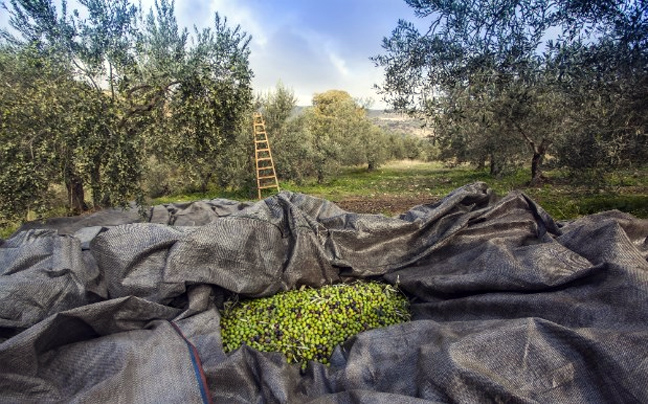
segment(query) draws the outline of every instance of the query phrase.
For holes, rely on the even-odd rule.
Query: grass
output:
[[[321,184],[313,180],[300,184],[288,181],[280,182],[281,189],[307,194],[337,202],[347,199],[405,197],[417,198],[428,197],[441,198],[460,186],[480,181],[487,183],[497,195],[502,196],[514,190],[521,190],[537,202],[557,220],[566,220],[607,210],[617,209],[642,218],[648,218],[648,168],[638,171],[619,171],[608,174],[606,187],[600,188],[584,185],[576,186],[566,178],[566,173],[557,170],[544,172],[550,181],[540,187],[531,187],[527,185],[530,175],[529,168],[523,168],[498,178],[492,177],[486,170],[478,171],[468,166],[448,168],[437,162],[405,161],[392,162],[372,172],[367,171],[365,167],[344,167],[334,176]],[[243,191],[225,191],[212,190],[205,193],[180,194],[154,199],[151,203],[156,204],[218,198],[241,200],[251,200],[257,192]],[[384,214],[395,214],[400,212],[385,211]],[[272,195],[272,191],[265,191],[264,196]]]
[[[0,227],[0,239],[5,239],[9,237],[13,232],[18,229],[19,225],[13,223],[8,226],[4,227]]]
[[[513,190],[521,190],[537,202],[557,220],[566,220],[607,210],[616,209],[644,218],[648,218],[648,168],[632,171],[619,171],[609,174],[606,180],[607,185],[602,188],[575,184],[561,171],[549,171],[545,173],[549,181],[541,187],[528,187],[529,169],[524,168],[498,178],[491,177],[487,171],[478,171],[464,165],[450,169],[437,162],[397,161],[388,164],[372,172],[368,172],[365,167],[345,167],[329,180],[320,184],[315,181],[298,184],[286,180],[280,183],[282,189],[307,194],[337,202],[347,199],[370,198],[441,198],[460,186],[479,181],[487,183],[497,195],[502,196]],[[205,193],[176,194],[151,200],[150,205],[206,199],[222,198],[238,200],[254,200],[257,190],[210,190]],[[16,223],[0,229],[0,238],[7,238],[20,224]],[[51,216],[60,216],[60,209],[52,212]],[[384,210],[386,215],[401,213]],[[264,196],[272,195],[273,191],[265,191]]]
[[[348,198],[403,197],[420,197],[424,196],[441,198],[460,186],[479,181],[485,182],[497,195],[502,196],[514,190],[520,190],[536,201],[557,220],[571,219],[602,211],[616,209],[644,218],[648,218],[648,168],[639,172],[631,171],[618,171],[609,175],[607,187],[599,188],[583,185],[577,186],[567,181],[566,174],[560,171],[549,171],[545,173],[549,180],[546,184],[540,187],[531,187],[527,185],[530,175],[528,167],[495,179],[486,171],[478,171],[466,166],[462,166],[449,169],[438,163],[430,163],[411,161],[401,161],[388,164],[373,172],[368,172],[364,167],[345,167],[333,179],[321,184],[311,182],[300,185],[288,182],[281,183],[282,189],[309,194],[337,202]]]
[[[282,183],[283,189],[315,195],[334,201],[338,201],[350,197],[373,197],[377,195],[407,196],[416,197],[425,195],[441,197],[458,187],[469,183],[492,180],[486,172],[477,172],[466,167],[449,169],[445,168],[439,163],[430,163],[411,161],[400,161],[388,164],[377,170],[369,172],[363,167],[351,167],[343,168],[335,178],[322,184],[313,182],[301,185],[289,183]],[[502,179],[496,184],[498,188],[509,190],[515,188],[509,183],[515,177]]]
[[[175,193],[171,195],[155,198],[150,201],[150,205],[169,204],[167,203],[186,202],[207,199],[213,199],[220,198],[236,200],[245,200],[250,199],[250,192],[244,191],[234,191],[230,190],[226,191],[215,189],[210,189],[205,192],[181,193]]]

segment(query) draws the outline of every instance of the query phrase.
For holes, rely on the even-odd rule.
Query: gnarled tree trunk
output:
[[[489,158],[490,175],[494,177],[498,177],[502,172],[504,167],[503,162],[499,160],[495,153],[490,153]]]
[[[89,209],[85,202],[85,195],[83,183],[82,179],[75,174],[68,171],[68,175],[66,177],[65,183],[67,191],[69,208],[72,214],[79,214]]]
[[[542,139],[539,145],[522,129],[520,125],[515,122],[512,122],[522,136],[526,141],[533,154],[531,169],[531,178],[529,185],[533,186],[541,184],[546,179],[542,174],[542,164],[545,154],[552,143],[553,142],[546,138]]]
[[[530,185],[532,186],[541,184],[545,179],[542,173],[542,165],[546,152],[548,148],[552,143],[546,139],[543,139],[540,144],[540,145],[536,147],[535,143],[532,142],[531,145],[533,149],[533,153],[531,169],[531,178]]]

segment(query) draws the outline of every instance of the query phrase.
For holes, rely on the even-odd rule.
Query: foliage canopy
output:
[[[373,57],[374,62],[385,69],[385,81],[379,88],[388,103],[397,110],[430,117],[446,155],[477,163],[489,160],[493,174],[499,171],[498,165],[519,161],[525,152],[532,155],[532,183],[542,179],[541,163],[550,149],[562,165],[575,169],[613,167],[640,162],[646,156],[647,144],[646,91],[648,87],[647,71],[648,3],[644,1],[627,2],[616,0],[595,1],[583,0],[556,2],[546,0],[450,2],[438,0],[406,0],[418,16],[429,21],[429,29],[422,34],[413,23],[401,20],[390,36],[383,41],[384,54]]]
[[[1,78],[0,110],[3,117],[0,130],[3,157],[0,161],[0,202],[3,221],[23,217],[27,210],[46,209],[52,184],[60,184],[66,187],[69,210],[77,213],[93,207],[123,205],[142,198],[142,179],[150,156],[175,163],[203,188],[212,180],[222,185],[244,180],[248,156],[241,140],[244,124],[252,105],[251,72],[248,59],[250,38],[239,26],[231,27],[226,19],[216,13],[213,26],[190,35],[187,29],[179,29],[175,18],[173,1],[159,0],[147,15],[127,0],[79,0],[82,11],[69,12],[65,1],[57,8],[52,0],[9,0],[10,25],[20,34],[17,38],[6,31],[1,32],[0,62]],[[88,205],[86,195],[89,188],[93,204]]]

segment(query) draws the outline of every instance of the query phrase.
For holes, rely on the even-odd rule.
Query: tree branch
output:
[[[169,88],[177,84],[180,84],[180,81],[173,81],[162,87],[157,89],[149,102],[145,104],[141,105],[131,105],[131,108],[118,123],[118,128],[123,128],[131,117],[151,111],[155,107],[160,104]],[[128,91],[127,96],[129,100],[133,93],[140,90],[154,88],[150,85],[143,84],[132,88]]]
[[[509,120],[516,128],[519,132],[524,138],[527,142],[531,148],[534,154],[539,154],[538,148],[536,147],[536,143],[531,138],[521,127],[518,123],[512,120]]]

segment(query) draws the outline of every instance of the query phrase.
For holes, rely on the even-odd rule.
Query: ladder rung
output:
[[[255,112],[253,115],[253,125],[256,167],[257,175],[257,186],[259,200],[262,196],[261,190],[266,189],[275,189],[280,190],[273,161],[264,121],[261,113]],[[260,166],[260,164],[270,164],[266,166]],[[269,162],[270,163],[263,163],[261,162]]]

